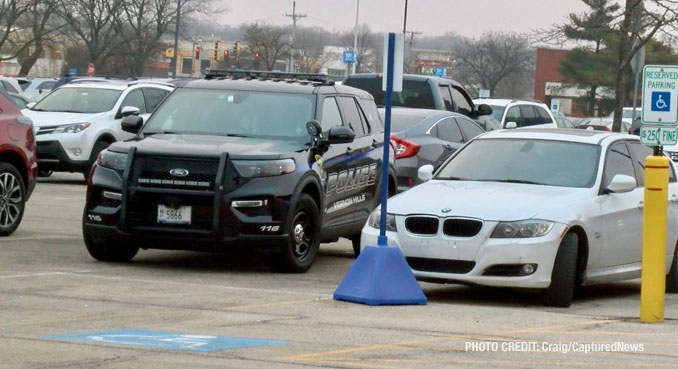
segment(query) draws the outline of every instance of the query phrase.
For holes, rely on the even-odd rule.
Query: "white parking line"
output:
[[[37,236],[17,237],[13,237],[3,238],[3,242],[8,241],[22,241],[37,240],[60,239],[69,239],[82,238],[82,236],[80,235],[54,235],[50,236]]]
[[[87,273],[90,271],[86,270],[82,270],[84,271],[68,272],[48,272],[36,273],[20,274],[8,275],[0,276],[0,279],[23,278],[34,277],[46,276],[59,275],[70,275],[76,273]]]
[[[115,280],[133,282],[139,282],[161,284],[176,285],[196,287],[213,287],[227,289],[244,291],[263,292],[281,294],[294,295],[311,296],[319,298],[330,298],[333,296],[328,294],[304,292],[279,290],[271,289],[266,289],[220,285],[195,283],[166,281],[160,280],[139,279],[135,278],[128,278],[109,276],[88,274],[66,273],[61,274],[90,278],[95,278],[111,280]]]

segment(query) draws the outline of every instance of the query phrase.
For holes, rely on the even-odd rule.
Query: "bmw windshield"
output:
[[[589,188],[594,185],[598,168],[600,152],[600,147],[596,145],[559,141],[515,138],[517,139],[480,139],[471,142],[462,150],[438,172],[435,178],[441,180],[462,180],[519,183],[569,187]]]
[[[122,92],[122,91],[113,89],[93,88],[62,88],[54,91],[35,105],[32,109],[37,111],[56,112],[85,113],[98,113],[110,111],[114,106]]]
[[[179,89],[169,96],[165,102],[158,108],[144,127],[143,134],[164,133],[233,136],[278,139],[289,141],[308,142],[310,138],[306,129],[306,123],[314,118],[315,95],[309,94],[276,93],[252,91],[216,90],[204,89]]]

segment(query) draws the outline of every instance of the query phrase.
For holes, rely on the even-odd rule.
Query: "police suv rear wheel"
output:
[[[279,254],[270,256],[268,260],[273,269],[280,272],[293,273],[302,273],[309,270],[317,256],[320,240],[320,216],[317,204],[309,195],[302,194],[298,200],[287,232],[289,239],[286,245],[282,246]]]

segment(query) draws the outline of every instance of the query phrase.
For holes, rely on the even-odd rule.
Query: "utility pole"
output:
[[[293,10],[292,14],[286,13],[284,16],[292,18],[293,23],[292,28],[292,33],[289,42],[290,49],[290,53],[289,62],[287,66],[287,72],[294,72],[294,58],[293,54],[294,50],[293,48],[295,35],[296,31],[296,23],[298,19],[307,17],[307,14],[296,14],[296,1],[293,1]]]
[[[410,67],[410,66],[412,62],[412,49],[414,42],[414,36],[417,35],[421,35],[422,33],[423,32],[413,31],[406,31],[405,34],[409,34],[410,36],[408,43],[407,55],[408,55],[406,66],[407,72],[411,74]]]
[[[359,12],[360,0],[357,0],[356,11],[356,17],[354,31],[354,36],[353,51],[357,53],[356,54],[357,57],[362,57],[357,55],[358,30],[359,24]],[[356,63],[355,61],[352,65],[351,70],[351,74],[355,74],[356,72]]]
[[[408,4],[408,0],[405,0],[404,18],[403,30],[403,34],[406,34],[407,32],[407,27],[406,29],[407,21]]]
[[[178,64],[178,57],[179,49],[178,51],[179,37],[180,14],[181,12],[181,0],[177,0],[177,9],[175,29],[174,40],[174,50],[173,61],[174,67],[172,73],[172,78],[175,79],[176,77],[176,72],[178,67],[177,62]]]

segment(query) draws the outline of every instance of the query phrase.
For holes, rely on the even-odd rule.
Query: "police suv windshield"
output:
[[[291,141],[308,142],[309,138],[306,128],[306,123],[314,118],[315,95],[309,94],[277,93],[254,91],[195,89],[186,88],[177,90],[156,110],[143,130],[143,134],[162,133],[211,135],[281,139]]]

